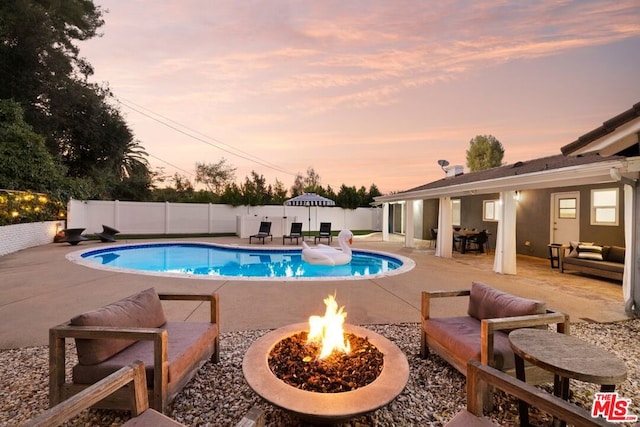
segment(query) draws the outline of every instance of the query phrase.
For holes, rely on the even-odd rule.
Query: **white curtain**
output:
[[[405,204],[405,247],[412,248],[414,247],[414,208],[415,200],[407,200]]]
[[[498,208],[499,214],[499,219],[496,240],[496,247],[493,270],[497,273],[506,274],[516,274],[516,202],[515,191],[506,191],[501,193],[500,198],[500,203]]]
[[[448,258],[452,258],[452,242],[453,238],[452,217],[451,198],[447,196],[439,198],[438,232],[437,237],[436,251],[435,255],[441,257]]]
[[[635,267],[633,263],[633,255],[635,248],[634,246],[633,235],[635,231],[635,219],[633,214],[635,205],[635,199],[634,194],[636,189],[628,185],[624,185],[624,218],[625,256],[625,263],[622,286],[625,305],[625,310],[629,315],[633,310],[633,303],[634,305],[632,290],[632,279],[635,273]]]

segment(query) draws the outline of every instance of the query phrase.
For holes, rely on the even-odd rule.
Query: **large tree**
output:
[[[228,164],[225,158],[221,158],[217,163],[196,162],[196,183],[203,183],[212,194],[219,195],[226,186],[234,181],[236,168]]]
[[[483,170],[503,165],[502,164],[502,160],[504,155],[504,149],[501,143],[493,135],[478,135],[471,139],[469,148],[466,153],[467,166],[471,172],[476,171]]]
[[[150,173],[142,150],[119,112],[111,103],[111,95],[108,89],[88,82],[88,77],[94,73],[91,65],[79,55],[79,49],[76,43],[96,36],[98,30],[104,23],[101,9],[90,0],[13,0],[0,2],[0,99],[13,99],[23,107],[25,119],[36,133],[44,136],[47,149],[55,159],[65,167],[69,177],[89,180],[91,197],[113,197],[126,182],[136,181],[136,185],[149,181]]]
[[[24,121],[22,109],[18,103],[10,100],[0,100],[0,166],[0,188],[12,190],[29,190],[39,192],[48,192],[61,184],[65,176],[65,169],[57,163],[47,150],[42,136],[34,132],[31,126]]]
[[[79,49],[74,42],[90,39],[97,35],[97,31],[104,23],[101,9],[90,0],[10,0],[0,2],[0,59],[0,68],[2,75],[0,82],[0,98],[11,98],[17,100],[27,110],[27,118],[51,112],[49,102],[58,96],[58,89],[79,76],[88,76],[94,73],[89,63],[79,56]]]

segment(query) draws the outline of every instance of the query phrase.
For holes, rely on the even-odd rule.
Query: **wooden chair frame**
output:
[[[132,419],[123,425],[179,426],[183,425],[149,407],[146,377],[144,365],[141,361],[136,361],[129,365],[124,367],[66,400],[47,410],[23,425],[27,427],[55,427],[74,417],[84,410],[99,402],[114,393],[124,388],[129,394],[131,406]],[[242,419],[238,422],[237,427],[263,427],[265,423],[265,413],[257,407],[252,407]]]
[[[495,367],[494,354],[494,335],[496,331],[555,324],[559,333],[569,334],[569,316],[563,313],[547,310],[547,313],[531,315],[489,319],[485,319],[480,322],[480,353],[481,357],[480,364]],[[423,327],[424,322],[430,318],[430,312],[431,300],[441,298],[470,296],[470,290],[458,290],[456,291],[423,291],[421,302],[421,348],[420,353],[422,358],[428,358],[430,348],[437,354],[465,376],[467,375],[467,366],[468,360],[461,356],[452,352],[436,341],[430,340]],[[526,366],[528,380],[533,383],[539,383],[551,379],[550,374],[543,370],[534,366]],[[485,408],[490,408],[492,404],[490,398],[492,394],[490,390],[485,390]],[[515,377],[515,368],[504,371],[508,374]]]
[[[149,391],[148,400],[152,403],[152,407],[160,412],[165,413],[168,404],[201,367],[197,362],[180,381],[173,382],[169,388],[168,379],[168,332],[161,328],[140,328],[85,326],[73,326],[67,322],[50,329],[49,334],[49,401],[51,407],[91,386],[86,384],[67,383],[65,374],[66,358],[66,350],[65,345],[66,339],[82,338],[87,339],[112,338],[153,341],[154,349],[154,371],[153,376],[154,386]],[[189,301],[208,301],[210,305],[210,322],[219,325],[219,298],[217,294],[198,294],[158,293],[160,300]],[[112,394],[97,406],[109,408],[129,408],[129,399],[127,393],[121,390]],[[219,360],[219,333],[214,342],[215,348],[210,360],[216,364]]]
[[[140,361],[136,361],[129,365],[124,367],[66,400],[52,407],[26,423],[24,427],[34,427],[57,426],[77,415],[82,411],[88,408],[114,393],[124,388],[129,399],[132,416],[138,416],[149,408],[144,364]],[[132,382],[134,387],[126,387]]]
[[[590,412],[578,406],[517,379],[503,372],[474,360],[467,364],[467,410],[457,414],[445,427],[452,427],[461,426],[468,427],[476,425],[480,426],[495,425],[483,416],[483,389],[489,386],[502,390],[506,393],[526,402],[542,411],[570,424],[588,427],[603,426],[609,426],[614,425],[601,418],[592,418]]]

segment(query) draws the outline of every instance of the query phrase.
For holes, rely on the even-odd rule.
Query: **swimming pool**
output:
[[[405,257],[378,252],[354,250],[351,262],[345,265],[337,266],[311,265],[302,260],[301,249],[260,249],[201,243],[155,243],[135,245],[113,246],[96,250],[80,251],[66,255],[69,260],[94,268],[133,273],[208,279],[222,278],[234,280],[297,279],[329,280],[334,279],[366,279],[403,273],[416,266],[413,261]]]

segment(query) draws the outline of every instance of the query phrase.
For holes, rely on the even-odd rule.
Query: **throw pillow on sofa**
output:
[[[602,246],[581,244],[578,247],[578,258],[585,259],[603,261],[603,250]]]
[[[570,253],[566,256],[569,257],[578,257],[578,247],[581,245],[594,245],[594,242],[587,242],[571,241],[570,244]]]

